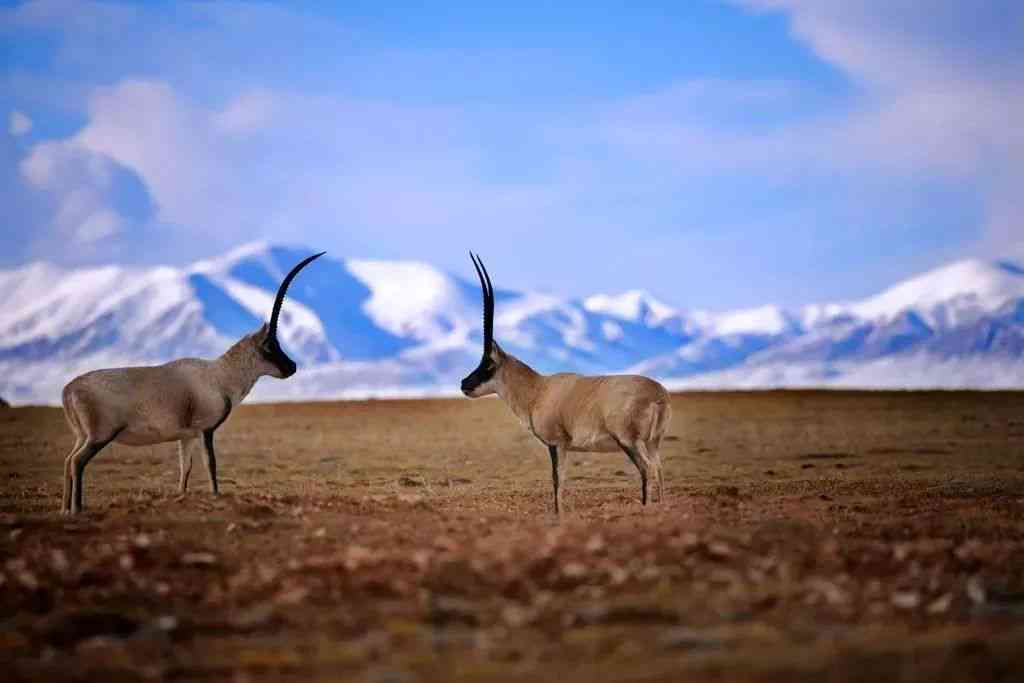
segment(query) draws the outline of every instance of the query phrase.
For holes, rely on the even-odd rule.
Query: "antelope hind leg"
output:
[[[179,465],[180,470],[179,487],[179,494],[185,494],[187,491],[188,483],[193,463],[193,457],[191,447],[195,439],[181,439],[178,443]]]

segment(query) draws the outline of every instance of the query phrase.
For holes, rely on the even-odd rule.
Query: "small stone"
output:
[[[479,624],[479,616],[474,606],[470,601],[456,597],[440,595],[431,595],[429,609],[429,618],[435,625],[444,626],[455,624],[460,624],[468,626],[475,626]]]
[[[612,585],[617,586],[623,584],[629,579],[630,575],[629,571],[621,566],[613,565],[606,568],[609,580]]]
[[[14,576],[23,587],[29,591],[36,591],[39,587],[39,583],[37,577],[31,572],[27,570],[15,573]]]
[[[821,594],[827,603],[833,606],[840,606],[849,603],[849,598],[845,592],[837,585],[833,582],[822,579],[813,579],[808,582],[811,590]]]
[[[968,579],[965,587],[965,591],[969,599],[976,605],[981,605],[985,604],[987,597],[986,591],[983,584],[978,576],[973,576]]]
[[[171,615],[165,615],[157,618],[154,623],[155,628],[163,632],[170,632],[175,630],[178,628],[179,622],[175,616]]]
[[[953,596],[951,593],[946,593],[932,601],[927,608],[927,613],[934,615],[943,614],[947,612],[952,604]]]
[[[398,501],[404,504],[412,506],[425,506],[425,499],[422,495],[416,494],[400,494],[396,497]]]
[[[60,549],[54,549],[51,553],[51,565],[54,571],[59,574],[63,574],[67,572],[70,565],[65,552]]]
[[[917,608],[921,602],[921,598],[917,593],[910,591],[897,591],[891,595],[890,601],[896,608],[908,610]]]
[[[708,553],[713,559],[724,560],[732,558],[735,554],[731,547],[725,543],[716,541],[709,544],[708,547]]]
[[[346,548],[343,564],[348,571],[354,571],[363,565],[369,563],[374,560],[375,556],[372,551],[364,547],[357,545],[353,545]]]
[[[186,566],[212,566],[217,563],[217,559],[214,554],[207,552],[192,552],[184,554],[181,558],[181,563]]]
[[[587,574],[587,570],[586,566],[578,562],[569,562],[562,567],[562,573],[566,578],[573,579],[577,579],[581,578]]]
[[[531,614],[524,608],[515,604],[509,604],[504,607],[501,612],[501,617],[504,623],[511,628],[520,628],[528,622]]]
[[[303,602],[308,596],[310,592],[308,588],[301,586],[296,586],[283,590],[275,596],[275,602],[281,605],[297,605]]]

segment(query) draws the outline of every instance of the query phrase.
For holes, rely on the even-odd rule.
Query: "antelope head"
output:
[[[497,393],[500,380],[500,370],[507,356],[500,348],[493,338],[494,298],[493,288],[487,271],[479,257],[471,253],[471,257],[481,285],[483,296],[483,353],[479,365],[461,381],[461,390],[466,396],[475,398]]]
[[[283,351],[278,338],[278,321],[287,290],[295,276],[308,264],[326,252],[322,252],[306,258],[297,264],[287,275],[279,287],[274,303],[271,317],[269,323],[265,324],[254,336],[257,352],[264,370],[264,374],[281,379],[289,378],[296,373],[296,363]]]

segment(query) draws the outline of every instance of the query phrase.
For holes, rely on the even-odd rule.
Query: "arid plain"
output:
[[[60,516],[61,470],[72,439],[57,408],[0,409],[0,655],[6,680],[109,680],[598,681],[913,681],[1024,680],[1024,393],[869,392],[678,393],[664,449],[666,501],[641,507],[638,475],[622,454],[575,454],[570,458],[565,515],[553,516],[549,457],[498,400],[377,401],[243,406],[217,434],[222,496],[213,498],[198,452],[187,496],[177,495],[177,447],[109,447],[87,469],[83,516]]]

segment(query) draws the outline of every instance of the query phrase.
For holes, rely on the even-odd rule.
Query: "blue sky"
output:
[[[926,268],[965,256],[1024,258],[1024,3],[885,0],[753,0],[646,3],[644,9],[569,3],[322,3],[326,10],[296,3],[127,3],[44,0],[0,4],[0,204],[6,207],[0,245],[0,267],[42,258],[70,264],[121,261],[182,264],[254,239],[307,244],[341,256],[423,259],[470,277],[467,248],[481,252],[502,286],[577,295],[641,287],[678,306],[722,309],[773,302],[787,305],[863,296]]]

